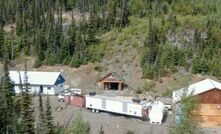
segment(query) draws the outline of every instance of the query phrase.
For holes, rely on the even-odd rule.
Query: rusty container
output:
[[[70,96],[66,95],[64,97],[64,101],[66,104],[70,104]]]
[[[74,96],[70,96],[70,103],[68,104],[80,107],[85,107],[85,96],[79,95],[72,95]]]

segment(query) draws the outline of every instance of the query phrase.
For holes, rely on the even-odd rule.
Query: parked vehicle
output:
[[[70,91],[74,94],[82,95],[81,94],[81,89],[75,88],[71,88]]]
[[[59,93],[57,97],[58,97],[58,101],[63,102],[64,102],[64,98],[65,96],[69,96],[73,94],[72,91],[68,90],[64,90],[66,91]]]
[[[64,102],[64,95],[66,94],[62,93],[59,93],[57,97],[58,97],[58,101],[63,102]]]
[[[70,90],[64,90],[64,94],[65,96],[69,96],[73,94],[74,93]]]

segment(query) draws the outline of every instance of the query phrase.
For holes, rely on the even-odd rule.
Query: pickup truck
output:
[[[59,93],[57,97],[58,97],[58,101],[63,102],[64,102],[64,96],[68,96],[72,95],[72,91],[68,90],[64,90],[66,91]]]
[[[81,95],[81,89],[74,88],[70,88],[72,89],[66,90],[63,92],[59,93],[57,97],[58,97],[58,101],[63,102],[64,102],[64,96],[68,96],[72,95],[77,94]]]

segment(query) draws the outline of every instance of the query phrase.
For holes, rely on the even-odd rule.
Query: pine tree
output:
[[[1,21],[0,24],[0,59],[4,58],[3,57],[3,52],[4,40],[4,36],[3,25]]]
[[[33,114],[32,101],[32,99],[29,93],[29,86],[27,72],[27,64],[25,60],[25,64],[24,81],[24,91],[22,91],[22,95],[21,110],[21,123],[20,121],[21,127],[21,133],[24,134],[33,134],[35,133],[34,124],[34,118],[32,114]]]
[[[94,16],[93,11],[91,8],[90,15],[90,23],[89,21],[87,36],[88,34],[87,41],[88,46],[89,45],[95,42],[96,39],[95,34],[96,36],[95,22],[95,14]]]
[[[149,15],[149,33],[148,31],[149,37],[147,42],[146,40],[146,46],[149,47],[148,62],[150,64],[154,64],[154,63],[156,59],[156,34],[155,27],[151,24],[153,24],[152,21],[152,0],[149,0],[149,12],[150,10]]]
[[[69,45],[70,43],[69,48],[69,54],[72,56],[75,51],[77,45],[76,40],[76,33],[77,35],[76,30],[77,30],[74,18],[73,13],[72,15],[72,22],[71,27],[69,33],[70,37],[69,38]]]
[[[114,26],[116,21],[115,22],[115,18],[117,13],[116,9],[117,11],[117,0],[109,0],[107,3],[107,10],[108,14],[106,22],[106,28],[109,29]]]
[[[121,0],[121,28],[126,26],[129,22],[128,15],[129,17],[129,13],[127,5],[127,0]]]
[[[46,46],[45,39],[44,35],[41,34],[45,32],[42,32],[42,29],[40,32],[40,30],[36,33],[35,42],[37,46],[36,49],[37,53],[36,51],[37,55],[36,60],[35,59],[34,67],[39,67],[41,66],[43,61],[45,58],[44,50],[44,46]]]
[[[176,104],[176,107],[180,108],[179,109],[178,113],[179,119],[175,120],[174,124],[170,127],[170,134],[187,134],[185,133],[192,134],[198,134],[203,133],[200,130],[200,125],[199,127],[198,120],[190,113],[192,113],[195,108],[196,110],[198,103],[198,101],[196,97],[186,97],[186,91],[185,90],[183,94],[181,98],[183,99],[178,103],[180,104]]]
[[[16,34],[19,35],[22,33],[22,29],[23,25],[22,21],[23,13],[22,3],[21,0],[17,0],[19,1],[15,2],[16,4]]]
[[[37,129],[37,133],[40,134],[44,134],[44,122],[45,124],[44,111],[43,107],[42,96],[40,92],[39,93],[39,108],[38,106],[39,112],[39,119]]]
[[[0,128],[1,126],[0,132],[3,133],[14,133],[16,132],[16,128],[17,120],[15,115],[13,97],[13,87],[11,83],[10,76],[9,78],[8,63],[8,58],[9,57],[5,56],[6,57],[4,62],[4,66],[3,73],[1,80],[1,87],[0,100],[1,104],[0,113],[1,114],[0,119]],[[8,112],[9,111],[11,112]]]
[[[81,115],[79,113],[73,122],[72,134],[89,134],[90,128],[88,123],[84,122]]]
[[[44,119],[45,117],[45,134],[54,134],[54,127],[53,122],[54,124],[53,120],[51,108],[49,97],[47,94],[46,106],[45,115]]]

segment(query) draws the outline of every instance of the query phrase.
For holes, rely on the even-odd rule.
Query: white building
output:
[[[28,82],[30,86],[30,92],[38,94],[39,92],[44,94],[53,95],[54,95],[60,92],[64,91],[64,84],[65,80],[61,73],[59,72],[45,72],[31,71],[27,71]],[[12,83],[13,81],[15,93],[19,93],[21,92],[20,85],[20,81],[24,82],[24,71],[10,71],[9,73]]]

